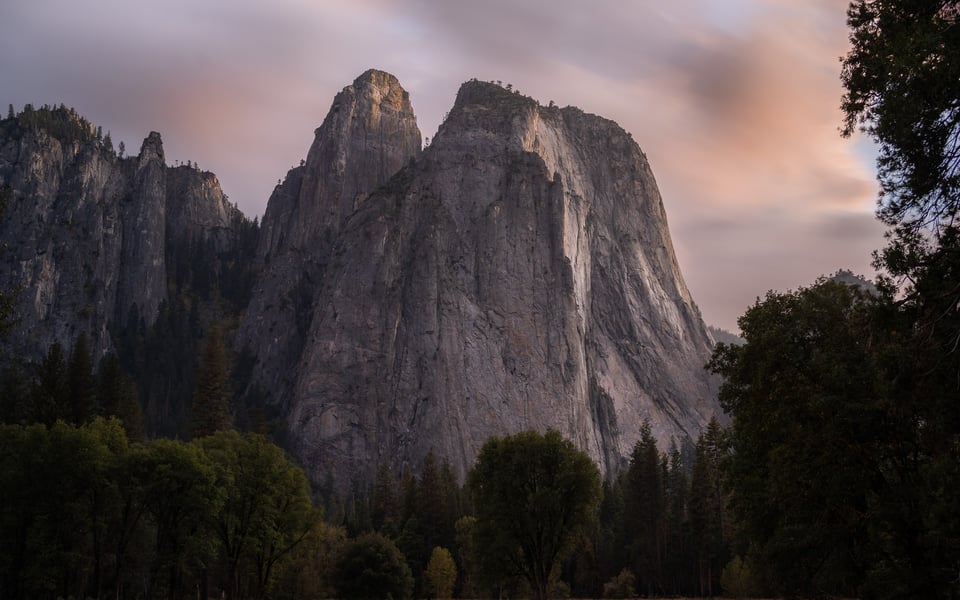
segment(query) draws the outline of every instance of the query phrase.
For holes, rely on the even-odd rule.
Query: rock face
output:
[[[166,241],[168,237],[207,238],[244,218],[237,209],[227,203],[214,176],[188,168],[172,169],[166,166],[160,133],[152,132],[144,141],[138,156],[123,158],[74,111],[62,108],[28,110],[16,118],[3,120],[0,130],[0,188],[6,189],[7,205],[0,226],[0,240],[5,246],[0,258],[0,289],[17,291],[15,313],[19,320],[5,341],[8,351],[27,362],[38,360],[55,340],[69,349],[80,332],[87,333],[96,358],[113,349],[108,329],[113,323],[125,323],[132,315],[150,326],[167,296]]]
[[[262,222],[258,258],[265,266],[238,335],[237,346],[254,351],[259,361],[256,380],[260,388],[274,404],[288,408],[295,385],[296,368],[300,360],[313,311],[312,306],[321,286],[331,247],[346,220],[374,190],[420,153],[421,137],[408,96],[393,75],[370,69],[337,95],[324,122],[315,132],[315,139],[302,166],[290,171],[271,196]]]
[[[339,94],[303,166],[292,171],[271,198],[264,220],[261,248],[265,272],[257,297],[248,310],[240,341],[260,356],[254,378],[283,405],[296,454],[316,482],[332,474],[338,486],[371,478],[378,463],[417,467],[431,447],[464,475],[487,437],[529,429],[555,428],[588,452],[608,473],[622,467],[646,418],[663,444],[693,436],[718,411],[715,388],[704,369],[712,343],[678,270],[659,193],[647,160],[630,136],[613,122],[572,108],[542,107],[533,100],[484,82],[466,82],[432,144],[418,157],[419,137],[405,94],[390,75],[370,71]]]

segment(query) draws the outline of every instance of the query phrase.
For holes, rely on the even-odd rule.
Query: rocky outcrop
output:
[[[128,194],[121,199],[122,221],[123,226],[119,262],[114,268],[119,277],[115,311],[116,318],[124,319],[135,306],[147,324],[153,322],[160,304],[166,297],[166,275],[164,246],[166,234],[166,193],[165,162],[160,134],[152,131],[142,144],[140,155],[136,158],[132,177],[127,184]]]
[[[302,165],[290,171],[271,196],[262,222],[258,256],[264,267],[238,335],[237,347],[253,350],[259,361],[255,378],[256,383],[269,400],[284,407],[288,406],[295,383],[296,366],[300,361],[313,310],[313,302],[321,287],[331,247],[345,221],[375,189],[420,153],[421,137],[408,96],[393,75],[370,69],[337,94],[325,120],[315,133],[315,139]]]
[[[463,85],[454,106],[430,147],[376,190],[390,169],[370,170],[369,160],[358,173],[372,173],[366,197],[358,186],[344,193],[346,178],[325,180],[331,158],[344,173],[351,172],[350,154],[319,151],[322,128],[306,165],[291,172],[272,197],[264,221],[265,280],[292,290],[297,269],[274,266],[273,248],[283,248],[282,235],[295,220],[301,233],[291,237],[299,262],[321,265],[299,299],[300,317],[276,318],[277,310],[249,310],[246,344],[262,353],[256,379],[281,394],[295,451],[316,482],[332,473],[339,485],[370,478],[378,463],[416,467],[431,447],[463,474],[488,436],[528,429],[555,428],[587,451],[608,473],[619,468],[637,439],[642,421],[649,418],[660,441],[691,438],[717,410],[715,389],[703,368],[712,344],[677,266],[659,193],[646,158],[628,134],[611,121],[570,108],[547,107],[497,86],[474,81]],[[362,138],[369,108],[350,104],[350,126],[336,129],[339,141]],[[339,95],[325,123],[342,123],[343,102]],[[285,360],[276,360],[272,348],[294,338]],[[393,165],[398,169],[408,160],[399,155]],[[274,214],[291,215],[268,225]],[[302,206],[308,197],[322,206]],[[395,138],[394,147],[410,147]]]
[[[160,134],[152,131],[144,141],[138,156],[124,158],[113,150],[108,138],[96,133],[92,125],[69,108],[26,109],[21,115],[0,121],[0,186],[9,198],[0,225],[0,239],[5,247],[0,255],[0,289],[16,291],[15,325],[4,342],[6,352],[28,362],[38,360],[55,340],[69,349],[80,332],[87,334],[96,358],[113,349],[109,328],[129,322],[152,324],[168,294],[167,238],[205,239],[213,235],[218,249],[226,249],[236,237],[237,224],[244,218],[237,208],[227,202],[214,175],[183,167],[175,169],[167,168]]]
[[[204,242],[215,252],[228,252],[236,246],[237,233],[244,216],[223,192],[216,176],[211,172],[188,166],[179,166],[166,168],[166,227],[171,237]]]

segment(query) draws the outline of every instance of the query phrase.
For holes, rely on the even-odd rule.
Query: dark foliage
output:
[[[334,578],[338,597],[347,600],[378,600],[384,598],[393,598],[397,600],[404,600],[411,597],[413,586],[413,579],[404,557],[394,543],[384,536],[374,533],[365,533],[349,543],[336,562]]]

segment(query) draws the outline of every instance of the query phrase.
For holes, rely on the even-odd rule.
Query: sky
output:
[[[433,137],[460,84],[472,78],[503,81],[545,104],[571,105],[614,120],[631,133],[649,159],[658,182],[682,273],[706,322],[736,332],[736,319],[768,290],[796,289],[843,267],[871,277],[871,252],[883,246],[883,227],[875,220],[875,151],[867,138],[840,138],[840,59],[848,47],[844,0],[410,0],[16,0],[0,2],[0,107],[66,103],[136,153],[149,131],[161,131],[168,164],[190,161],[217,174],[225,193],[251,218],[262,214],[273,187],[305,154],[336,93],[369,67],[394,73],[410,95],[423,137]]]

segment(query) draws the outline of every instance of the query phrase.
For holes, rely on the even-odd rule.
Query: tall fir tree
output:
[[[715,593],[726,557],[725,530],[725,499],[722,487],[722,431],[715,417],[700,434],[697,441],[691,479],[690,504],[690,521],[692,542],[698,577],[697,593],[711,596]]]
[[[31,420],[51,426],[56,420],[65,418],[67,411],[67,369],[62,346],[59,342],[54,342],[41,362],[38,368],[37,377],[31,393]]]
[[[203,340],[195,390],[193,397],[192,417],[193,419],[191,433],[196,438],[211,435],[217,431],[228,430],[232,427],[229,399],[229,359],[218,327],[210,327]]]
[[[638,590],[649,595],[659,593],[662,581],[663,527],[664,499],[661,460],[649,420],[645,420],[641,427],[640,438],[633,448],[626,478],[624,504],[626,517],[625,526],[631,539],[630,552],[632,565],[638,577]]]
[[[81,333],[76,340],[71,355],[67,373],[68,415],[70,421],[77,425],[81,425],[93,419],[96,413],[95,398],[95,383],[93,373],[93,366],[88,339],[86,333]]]

